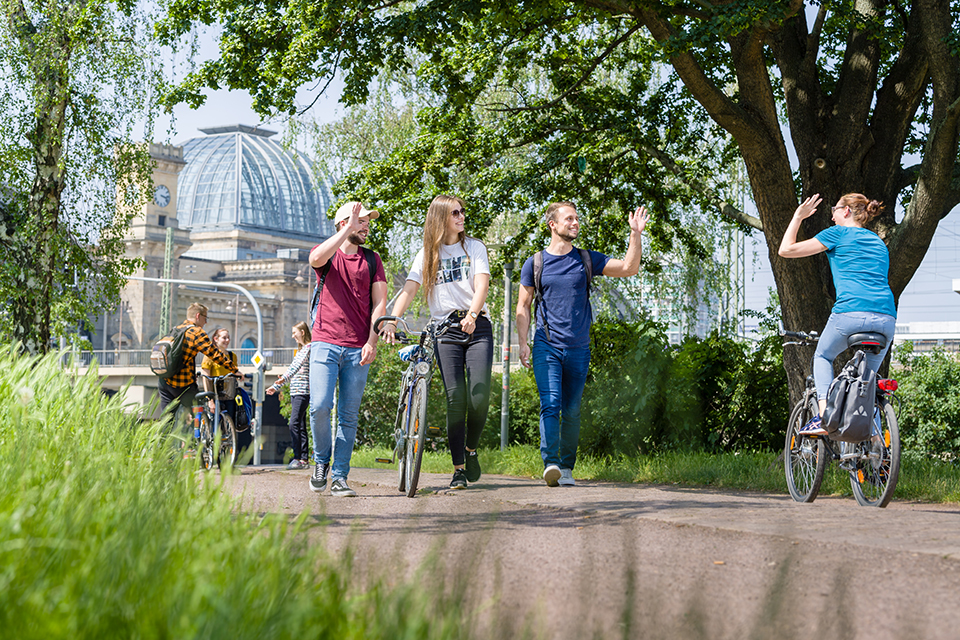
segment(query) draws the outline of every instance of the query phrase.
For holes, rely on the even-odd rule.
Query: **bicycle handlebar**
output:
[[[793,338],[802,341],[800,342],[788,342],[784,345],[797,344],[802,344],[816,342],[819,340],[819,336],[816,331],[806,332],[796,332],[784,330],[781,333],[781,337]]]
[[[402,317],[392,316],[381,316],[374,322],[374,330],[379,335],[383,324],[389,321],[395,321],[398,325],[402,324],[405,332],[398,331],[395,335],[400,342],[407,343],[410,341],[408,334],[420,337],[424,336],[425,331],[421,332],[411,331],[407,323]],[[435,324],[436,330],[434,333],[438,342],[465,345],[469,343],[470,339],[469,335],[462,339],[458,339],[449,337],[442,337],[448,329],[457,325],[457,320],[449,316]]]

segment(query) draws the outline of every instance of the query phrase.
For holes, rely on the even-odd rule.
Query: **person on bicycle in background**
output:
[[[284,373],[280,375],[274,384],[266,390],[266,395],[275,395],[289,382],[291,399],[291,412],[289,422],[289,428],[292,440],[294,455],[287,469],[302,469],[308,466],[309,445],[307,432],[306,413],[310,404],[309,381],[310,372],[309,363],[311,341],[309,327],[305,322],[300,322],[292,327],[292,337],[297,343],[298,349],[292,363]]]
[[[392,311],[393,316],[402,317],[422,285],[432,319],[438,320],[453,315],[460,325],[449,328],[447,335],[456,340],[470,339],[466,344],[450,344],[440,341],[436,347],[437,361],[445,389],[447,402],[446,425],[454,472],[450,485],[450,489],[461,489],[480,479],[481,473],[477,450],[488,412],[493,351],[493,333],[486,302],[490,279],[489,261],[486,247],[481,241],[465,235],[465,204],[460,198],[438,194],[431,203],[426,215],[423,231],[423,246],[415,257]],[[386,341],[395,343],[396,322],[383,324],[382,332]]]
[[[158,386],[161,414],[175,399],[189,411],[198,392],[196,381],[196,356],[201,353],[209,357],[230,372],[240,376],[238,368],[222,351],[213,344],[203,328],[207,321],[208,308],[201,303],[192,303],[187,310],[187,319],[177,327],[187,327],[183,338],[183,357],[181,370],[168,379],[159,379]]]
[[[370,221],[378,216],[378,211],[366,209],[360,202],[347,202],[336,211],[334,222],[338,232],[311,250],[309,262],[316,272],[318,285],[323,283],[313,323],[309,370],[310,405],[316,465],[308,484],[313,492],[322,492],[326,487],[329,472],[331,496],[352,497],[358,494],[346,483],[356,436],[360,407],[370,365],[375,360],[378,337],[371,321],[385,314],[387,287],[383,264],[378,254],[362,247],[368,237]],[[336,448],[332,444],[331,417],[335,390],[338,386]]]
[[[590,327],[592,320],[586,259],[590,261],[590,272],[593,276],[626,277],[638,274],[642,251],[641,237],[649,218],[645,207],[639,207],[627,217],[630,230],[628,249],[623,260],[613,259],[599,252],[590,251],[585,255],[572,244],[579,234],[580,225],[576,206],[569,202],[553,202],[548,207],[544,218],[551,232],[550,245],[541,252],[542,268],[539,279],[535,277],[536,256],[529,257],[523,264],[516,313],[521,365],[532,367],[540,398],[541,455],[544,465],[543,477],[548,486],[574,486],[573,471],[579,439],[581,402],[590,360]],[[536,329],[532,351],[527,342],[531,316],[531,303],[537,298]]]
[[[232,377],[218,382],[216,390],[221,397],[221,410],[225,410],[234,422],[235,428],[237,424],[236,415],[236,382]],[[238,362],[237,354],[228,349],[231,339],[228,329],[222,327],[215,330],[211,337],[213,344],[236,366]],[[201,371],[209,377],[217,377],[229,374],[230,370],[218,363],[209,356],[205,356],[201,366]],[[203,379],[203,386],[205,391],[214,391],[212,380]],[[215,409],[215,404],[212,398],[208,403],[211,414]]]
[[[893,342],[896,319],[894,297],[888,283],[889,255],[887,247],[877,234],[865,228],[865,224],[880,214],[885,209],[881,202],[869,200],[862,194],[853,193],[842,196],[832,210],[833,226],[822,231],[813,238],[798,243],[797,236],[802,221],[815,213],[822,200],[817,193],[800,204],[786,230],[778,252],[781,257],[800,258],[826,252],[836,292],[836,300],[829,318],[819,338],[814,358],[813,369],[821,416],[826,406],[826,395],[834,377],[833,360],[847,348],[847,337],[855,333],[874,332],[884,334],[887,344],[881,353],[866,353],[866,364],[876,372]],[[826,435],[818,414],[798,432],[804,435]]]

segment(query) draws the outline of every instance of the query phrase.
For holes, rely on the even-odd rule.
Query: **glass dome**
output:
[[[311,163],[304,155],[292,153],[270,138],[274,132],[243,125],[232,125],[201,130],[206,136],[191,139],[183,143],[185,167],[179,175],[177,215],[181,227],[196,231],[239,228],[284,235],[311,236],[319,241],[332,235],[332,225],[326,218],[326,211],[333,202],[330,185],[325,179],[315,183]]]

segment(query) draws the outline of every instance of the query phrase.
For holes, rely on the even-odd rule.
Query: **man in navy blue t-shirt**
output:
[[[543,477],[549,486],[571,486],[575,484],[572,472],[575,463],[580,427],[580,406],[590,359],[590,326],[592,319],[584,255],[572,245],[579,232],[579,220],[575,206],[568,201],[549,204],[545,218],[551,233],[550,245],[543,252],[538,297],[535,285],[535,256],[526,260],[521,271],[521,284],[516,313],[521,363],[528,368],[532,365],[540,398],[541,455],[545,466]],[[642,206],[628,216],[630,231],[628,250],[622,260],[612,259],[599,252],[587,251],[593,276],[626,277],[638,274],[641,255],[641,235],[649,218],[646,208]],[[527,340],[531,317],[531,304],[537,297],[536,328],[532,352]]]

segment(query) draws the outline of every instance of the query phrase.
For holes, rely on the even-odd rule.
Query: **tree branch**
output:
[[[640,148],[644,153],[657,160],[662,166],[679,180],[708,199],[718,210],[720,214],[735,221],[763,231],[763,224],[760,219],[745,213],[724,200],[709,187],[698,180],[687,175],[668,154],[649,145],[644,145]]]
[[[592,62],[577,81],[568,89],[556,98],[548,103],[526,107],[515,107],[499,109],[491,109],[491,111],[517,113],[517,112],[541,110],[550,108],[560,103],[578,89],[593,73],[600,64],[624,42],[637,31],[642,28],[642,25],[638,24],[629,29],[622,35],[616,39],[596,58]]]

